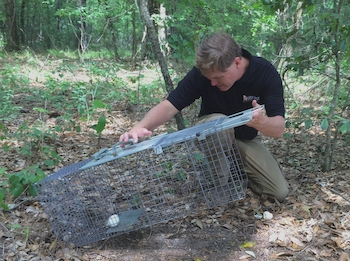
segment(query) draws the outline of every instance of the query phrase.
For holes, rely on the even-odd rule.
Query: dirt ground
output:
[[[290,194],[284,203],[271,203],[255,195],[248,189],[246,198],[215,209],[203,209],[197,214],[119,236],[82,247],[77,247],[57,240],[51,229],[49,222],[39,202],[34,199],[18,199],[16,208],[10,211],[0,211],[0,259],[12,261],[26,260],[37,261],[84,261],[101,260],[140,261],[177,260],[185,261],[248,260],[328,260],[349,260],[350,250],[350,200],[348,195],[350,174],[350,146],[344,139],[339,143],[334,162],[334,170],[323,174],[320,170],[320,159],[319,145],[324,137],[322,132],[316,128],[291,134],[291,138],[279,139],[264,138],[264,142],[278,159],[285,173],[290,186]],[[97,139],[90,130],[84,129],[79,133],[67,133],[60,135],[57,148],[65,163],[61,167],[77,162],[89,157],[96,152]],[[117,108],[112,113],[115,124],[109,124],[103,133],[101,147],[109,147],[115,143],[121,133],[129,128],[140,116],[134,111]],[[1,155],[2,165],[7,167],[20,164],[20,159],[16,159],[14,154]],[[274,216],[270,219],[258,218],[266,211]],[[23,113],[23,118],[37,117],[28,113]],[[158,132],[163,132],[170,126],[164,126]],[[55,121],[49,117],[47,121]]]

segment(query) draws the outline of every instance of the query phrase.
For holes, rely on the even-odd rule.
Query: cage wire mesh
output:
[[[248,179],[231,128],[244,124],[251,119],[253,110],[247,110],[242,113],[222,118],[169,134],[160,135],[136,144],[127,144],[122,149],[119,143],[109,149],[104,149],[97,153],[90,159],[65,167],[39,182],[35,186],[38,193],[38,199],[42,205],[55,234],[60,241],[65,241],[80,246],[85,245],[125,233],[186,216],[192,213],[198,212],[200,208],[212,208],[245,198]]]

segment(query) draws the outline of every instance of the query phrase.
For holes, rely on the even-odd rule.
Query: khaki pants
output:
[[[248,176],[248,186],[256,195],[265,195],[272,199],[276,199],[281,202],[285,199],[289,192],[288,188],[288,184],[278,163],[274,157],[260,141],[261,139],[259,135],[252,140],[241,140],[235,139],[242,158],[245,170]],[[226,116],[218,113],[207,115],[200,118],[197,124],[199,124]],[[223,135],[234,137],[234,129],[225,131]]]

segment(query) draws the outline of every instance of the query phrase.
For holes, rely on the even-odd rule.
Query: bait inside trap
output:
[[[222,118],[169,134],[162,134],[133,145],[131,140],[123,149],[120,142],[110,148],[102,149],[90,159],[65,167],[47,177],[36,184],[37,196],[47,215],[53,230],[58,239],[81,246],[178,218],[197,212],[202,208],[212,208],[245,198],[248,179],[246,175],[240,155],[234,139],[233,128],[247,123],[252,117],[253,109]]]

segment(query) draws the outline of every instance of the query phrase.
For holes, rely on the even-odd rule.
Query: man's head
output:
[[[242,53],[241,49],[231,36],[227,34],[221,33],[216,33],[202,41],[196,53],[196,57],[195,64],[201,71],[205,71],[209,69],[214,70],[218,70],[224,72],[232,63],[236,57],[241,57]]]
[[[199,68],[203,75],[211,81],[211,85],[216,87],[223,91],[229,90],[236,81],[241,78],[245,71],[246,64],[242,57],[242,50],[234,40],[233,38],[226,34],[221,33],[217,33],[207,38],[202,42],[197,50],[195,64],[197,68]]]

